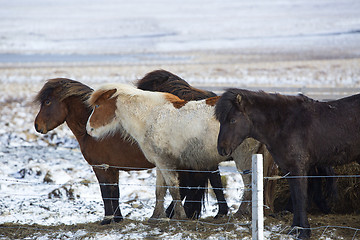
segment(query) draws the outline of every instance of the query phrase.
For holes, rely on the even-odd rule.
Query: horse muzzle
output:
[[[48,132],[46,128],[41,128],[36,122],[35,125],[34,125],[37,132],[41,133],[42,134],[46,134]]]
[[[91,136],[94,137],[94,131],[95,129],[88,124],[87,123],[86,129],[87,133]]]
[[[230,156],[232,154],[232,150],[230,148],[218,147],[217,146],[218,153],[222,156]]]

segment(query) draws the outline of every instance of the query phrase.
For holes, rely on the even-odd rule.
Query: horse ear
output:
[[[239,93],[236,98],[237,103],[240,109],[242,109],[244,106],[244,99],[243,98]]]
[[[238,105],[243,108],[245,105],[245,103],[248,104],[252,105],[253,103],[253,102],[250,98],[241,96],[239,93],[236,98],[237,100]]]
[[[109,90],[103,93],[103,96],[106,98],[104,99],[109,99],[110,98],[116,93],[117,89],[113,89]]]
[[[237,101],[240,106],[242,98],[242,97],[239,93],[236,98],[237,98]]]

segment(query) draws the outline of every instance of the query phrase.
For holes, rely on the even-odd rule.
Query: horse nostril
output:
[[[37,123],[35,123],[35,127],[36,131],[42,134],[45,134],[47,132],[43,130],[45,129],[41,129]]]
[[[38,128],[40,127],[37,125],[39,124],[35,123],[35,128],[37,132],[42,133],[42,130]]]

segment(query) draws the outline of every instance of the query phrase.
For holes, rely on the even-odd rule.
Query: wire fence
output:
[[[120,183],[108,183],[88,182],[74,182],[62,184],[51,182],[29,181],[13,178],[0,178],[0,184],[4,184],[11,185],[15,184],[28,185],[29,187],[36,186],[44,186],[44,185],[57,187],[61,187],[68,184],[72,186],[79,185],[84,185],[88,186],[90,185],[130,187],[135,187],[151,188],[155,191],[156,184],[147,183],[140,186],[137,184],[118,182]],[[350,226],[332,225],[326,225],[322,226],[318,226],[310,228],[311,230],[316,231],[322,230],[321,236],[328,236],[333,233],[328,233],[337,229],[345,229],[349,231],[353,231],[352,239],[360,238],[360,228]],[[221,222],[213,222],[205,220],[201,218],[195,221],[198,224],[214,226],[227,226],[234,225],[246,227],[250,227],[249,221],[238,221],[231,212],[226,218],[226,220]],[[38,198],[44,201],[54,201],[54,199],[49,198],[49,194],[41,194],[13,193],[10,195],[3,192],[0,196],[3,198],[9,197],[14,198],[19,198],[24,200],[32,198]],[[325,176],[290,176],[287,174],[281,176],[264,177],[265,180],[274,180],[294,178],[359,178],[360,175],[347,175]],[[296,231],[300,228],[296,227],[291,228],[287,226],[281,228],[276,231],[271,230],[271,226],[266,226],[267,231],[271,232],[270,238],[278,236],[278,237],[290,234],[296,234]],[[238,173],[243,174],[251,174],[252,170],[250,169],[242,171],[238,171],[229,169],[227,169],[220,172],[232,174]],[[251,186],[247,185],[240,188],[238,187],[227,186],[225,190],[251,191]],[[238,199],[227,199],[227,203],[230,205],[237,204],[249,203],[252,201],[241,201]],[[110,168],[121,169],[125,168],[123,167],[104,165],[94,165],[91,167],[106,169]],[[86,200],[95,201],[102,205],[102,201],[99,196],[91,196],[93,197],[85,196]],[[207,171],[181,170],[182,171],[191,172],[214,173],[217,171]],[[178,220],[172,219],[168,222],[195,222],[192,220]],[[23,228],[31,229],[41,231],[42,228],[25,226]],[[208,200],[209,204],[217,204],[218,200],[213,199]],[[120,201],[120,208],[128,202],[125,201]],[[116,198],[102,198],[105,200],[120,200]],[[8,226],[0,225],[0,228],[13,228],[12,226]],[[167,169],[162,169],[162,171],[179,171],[179,170]],[[133,218],[124,216],[124,219],[133,220]],[[200,188],[202,187],[196,187],[196,189],[208,189],[208,187]],[[170,188],[173,186],[160,186],[163,187]],[[47,228],[42,231],[52,231]],[[128,170],[134,170],[133,168],[127,167]],[[190,202],[194,203],[198,201],[191,200]],[[187,189],[191,189],[191,187],[182,187]],[[139,202],[142,204],[147,204],[149,203]],[[146,167],[142,170],[148,170]],[[146,206],[151,208],[154,206]],[[139,170],[139,167],[134,169]],[[75,196],[73,200],[77,199]]]

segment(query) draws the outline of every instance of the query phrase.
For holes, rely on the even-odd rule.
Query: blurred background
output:
[[[273,1],[211,1],[207,0],[193,1],[169,1],[158,0],[152,1],[136,0],[131,2],[111,0],[100,1],[70,0],[57,1],[39,0],[2,1],[0,12],[0,81],[7,81],[8,76],[4,76],[3,69],[8,66],[59,67],[55,70],[33,73],[29,77],[37,80],[64,75],[82,80],[95,79],[126,81],[141,77],[148,71],[161,68],[172,71],[194,84],[212,85],[217,84],[251,86],[274,86],[358,87],[359,65],[357,60],[360,54],[360,2],[356,0],[346,0],[342,1],[330,0],[312,1],[308,0],[290,1],[283,0]],[[79,66],[105,66],[101,69],[92,68],[81,71]],[[9,77],[27,75],[29,73],[11,73]],[[78,69],[59,68],[77,65]],[[119,68],[109,68],[110,64]]]

